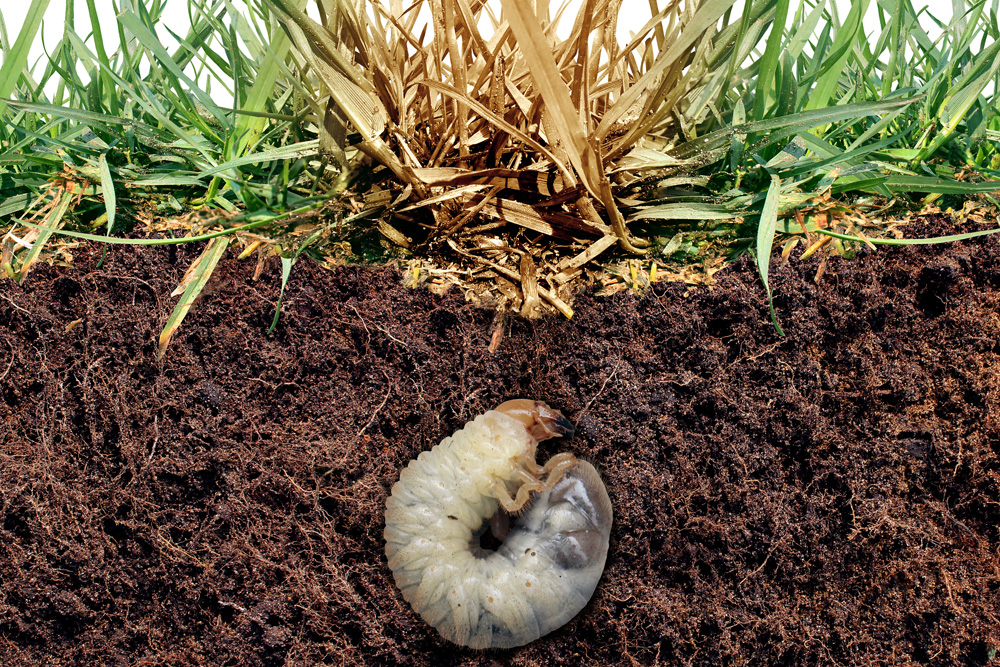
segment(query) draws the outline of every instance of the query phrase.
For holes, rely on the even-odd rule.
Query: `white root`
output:
[[[542,467],[534,459],[539,440],[573,432],[565,417],[540,402],[516,399],[480,416],[430,450],[422,453],[404,469],[387,502],[385,536],[387,561],[404,598],[424,620],[450,642],[478,649],[521,646],[566,624],[589,602],[604,569],[613,514],[607,491],[594,466],[567,453],[558,454]],[[501,506],[511,514],[524,510],[495,553],[478,546],[484,524],[498,515]]]

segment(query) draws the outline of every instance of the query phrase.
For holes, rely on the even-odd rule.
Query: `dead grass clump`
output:
[[[306,79],[316,84],[317,95],[311,102],[321,122],[320,139],[345,169],[370,172],[366,187],[386,192],[393,203],[377,224],[382,236],[405,249],[422,243],[433,269],[447,271],[452,281],[473,289],[505,310],[516,309],[529,316],[548,308],[570,316],[570,285],[597,258],[616,246],[635,257],[651,244],[629,231],[617,193],[651,175],[686,164],[663,153],[663,142],[652,137],[674,122],[669,112],[704,69],[690,66],[705,55],[717,21],[732,3],[670,3],[661,10],[652,2],[651,18],[625,46],[616,37],[621,0],[590,0],[582,4],[565,38],[557,32],[566,9],[504,0],[500,18],[486,2],[424,0],[405,6],[397,0],[370,3],[319,2],[314,20],[290,0],[269,0],[283,14]]]

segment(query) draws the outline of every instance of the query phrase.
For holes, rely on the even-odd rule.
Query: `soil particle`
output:
[[[812,261],[772,267],[776,309],[788,336],[774,332],[753,264],[741,261],[706,290],[656,284],[646,295],[579,296],[574,319],[513,320],[496,354],[489,353],[494,315],[466,304],[459,295],[404,288],[393,269],[344,268],[330,273],[304,261],[294,266],[276,331],[267,335],[281,283],[277,264],[254,282],[252,263],[227,259],[159,362],[156,339],[174,303],[168,297],[199,248],[148,250],[85,248],[74,269],[39,266],[23,284],[0,283],[0,664],[7,665],[676,665],[999,665],[1000,632],[1000,246],[994,237],[944,246],[880,250],[851,261],[831,261],[818,285]],[[596,463],[616,506],[608,568],[591,604],[564,628],[519,650],[483,653],[448,645],[409,609],[395,588],[383,554],[382,515],[388,490],[405,464],[476,415],[515,396],[540,399],[563,411],[578,427],[570,441],[543,444],[543,456],[567,449]],[[944,234],[941,220],[930,219],[916,230]]]

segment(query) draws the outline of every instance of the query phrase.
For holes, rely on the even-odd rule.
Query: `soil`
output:
[[[83,247],[73,268],[38,266],[23,284],[0,283],[0,665],[123,665],[999,665],[1000,647],[1000,242],[989,237],[950,245],[863,251],[858,259],[831,261],[818,285],[813,260],[772,267],[775,306],[788,336],[776,335],[752,262],[740,261],[709,289],[657,284],[644,295],[578,296],[573,319],[512,320],[495,353],[490,353],[495,315],[448,294],[404,287],[396,270],[349,267],[330,272],[304,260],[294,266],[275,333],[267,335],[281,284],[277,262],[253,281],[253,262],[225,259],[160,362],[156,339],[175,302],[168,295],[201,248],[144,249]],[[449,645],[409,609],[394,586],[383,552],[382,515],[388,491],[404,464],[480,413],[514,396],[540,399],[563,411],[578,427],[573,439],[543,443],[544,455],[567,449],[597,464],[616,508],[611,550],[602,582],[589,606],[565,627],[519,650],[478,652]],[[929,217],[908,229],[910,235],[948,233],[944,220]]]

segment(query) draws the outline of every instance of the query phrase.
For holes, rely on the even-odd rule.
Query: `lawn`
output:
[[[953,18],[935,17],[905,0],[835,5],[785,2],[644,4],[631,35],[617,30],[622,4],[589,0],[573,11],[509,2],[189,1],[190,31],[164,47],[164,2],[122,0],[114,24],[98,22],[97,0],[71,3],[64,35],[39,64],[29,63],[47,1],[33,0],[16,35],[0,29],[0,393],[0,663],[14,665],[601,664],[996,665],[1000,638],[1000,320],[998,3],[956,4]],[[402,467],[477,415],[518,396],[546,401],[576,425],[575,436],[542,445],[539,459],[567,450],[597,466],[615,509],[607,566],[591,603],[566,626],[518,650],[477,652],[446,643],[400,597],[383,552],[384,503]],[[78,34],[74,11],[88,14],[97,29]]]

